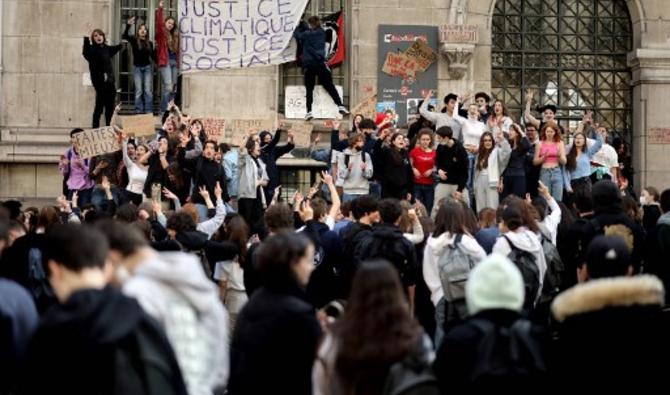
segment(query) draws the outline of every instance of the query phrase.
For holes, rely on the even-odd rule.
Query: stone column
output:
[[[661,190],[670,187],[670,111],[668,111],[668,102],[670,98],[670,49],[660,49],[638,48],[631,52],[627,58],[632,71],[633,109],[633,123],[631,128],[633,133],[633,164],[635,171],[635,187],[637,191],[647,186],[654,186]]]

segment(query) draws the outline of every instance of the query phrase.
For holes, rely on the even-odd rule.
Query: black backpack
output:
[[[46,301],[54,299],[55,295],[49,281],[44,267],[42,251],[38,248],[33,247],[28,250],[28,290],[36,302]]]
[[[547,266],[547,270],[544,277],[543,285],[540,302],[543,303],[550,301],[563,290],[563,281],[565,268],[562,260],[556,246],[552,242],[552,241],[541,232],[541,242]]]
[[[412,269],[410,266],[409,255],[415,252],[407,249],[402,239],[391,239],[375,237],[373,235],[370,240],[362,249],[361,260],[365,260],[373,258],[380,258],[385,259],[395,267],[399,273],[402,282]]]
[[[546,374],[546,365],[538,341],[532,337],[531,331],[532,327],[530,320],[518,319],[509,327],[501,327],[485,319],[475,318],[468,322],[483,334],[478,346],[474,365],[469,377],[469,382],[477,388],[494,388],[498,385],[512,386],[517,385],[527,385],[540,378]]]
[[[540,284],[539,278],[540,276],[535,256],[530,252],[517,248],[506,235],[502,235],[508,243],[512,251],[508,255],[508,257],[517,267],[521,273],[524,282],[525,298],[523,307],[525,311],[530,311],[534,308],[537,295],[539,290]]]
[[[347,154],[343,153],[344,157],[344,160],[345,168],[349,168],[348,167],[350,161],[350,157],[354,155],[352,154]],[[366,155],[365,151],[361,151],[361,158],[363,163],[366,163]]]

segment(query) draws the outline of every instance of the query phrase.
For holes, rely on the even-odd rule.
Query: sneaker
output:
[[[314,118],[312,114],[312,112],[307,112],[305,116],[305,120],[308,121],[312,120]]]
[[[351,113],[343,106],[339,106],[338,108],[338,112],[342,115],[348,115]]]

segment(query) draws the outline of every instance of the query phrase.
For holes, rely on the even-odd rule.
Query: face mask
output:
[[[647,201],[646,203],[646,198],[644,196],[640,196],[639,199],[641,205],[646,205]]]

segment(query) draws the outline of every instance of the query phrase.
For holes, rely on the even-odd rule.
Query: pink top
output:
[[[540,148],[540,157],[544,156],[544,160],[543,164],[554,164],[558,165],[559,161],[559,146],[557,143],[542,141]]]

